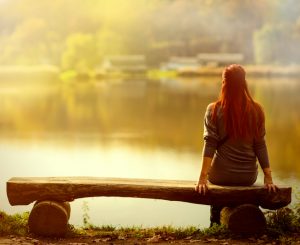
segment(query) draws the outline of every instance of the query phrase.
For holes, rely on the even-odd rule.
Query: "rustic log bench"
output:
[[[8,199],[11,205],[27,205],[35,201],[34,206],[30,214],[28,224],[31,232],[41,235],[64,235],[67,230],[70,213],[70,206],[69,202],[77,198],[101,196],[110,197],[126,197],[159,199],[192,203],[199,204],[222,206],[221,219],[222,224],[226,225],[231,231],[241,233],[251,233],[260,231],[264,229],[266,225],[266,220],[259,206],[266,209],[277,209],[288,205],[291,201],[291,187],[280,187],[277,193],[270,193],[262,186],[240,187],[231,187],[210,185],[208,193],[204,196],[197,193],[194,190],[196,182],[191,181],[141,179],[109,178],[87,177],[13,177],[7,183],[7,193]]]

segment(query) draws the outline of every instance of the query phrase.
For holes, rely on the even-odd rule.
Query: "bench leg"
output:
[[[46,201],[37,201],[34,205],[29,217],[28,223],[30,232],[34,233],[38,235],[47,236],[63,236],[67,231],[68,225],[68,221],[70,217],[70,205],[68,202]]]
[[[264,232],[266,228],[266,220],[262,212],[258,206],[250,204],[245,204],[235,207],[226,207],[222,209],[221,214],[221,224],[227,226],[230,231],[234,233],[241,234],[254,234]]]
[[[210,206],[210,227],[211,227],[215,224],[221,225],[220,224],[220,214],[223,207],[221,206]]]

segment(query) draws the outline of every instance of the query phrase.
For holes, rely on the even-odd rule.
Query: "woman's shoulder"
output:
[[[215,102],[211,102],[213,103],[209,103],[207,107],[207,110],[212,110],[214,108],[215,104]]]
[[[260,121],[264,121],[265,117],[264,112],[262,105],[255,101],[254,100],[253,106],[254,104],[254,111],[256,118]]]
[[[211,102],[213,103],[209,103],[206,110],[209,111],[215,110],[214,109],[217,104],[217,102]]]
[[[259,135],[260,137],[265,135],[265,116],[263,108],[260,104],[256,102],[254,105],[254,109],[255,121],[257,126],[257,130],[260,132]]]
[[[214,102],[209,104],[208,104],[205,115],[206,120],[211,122],[215,124],[218,120],[219,121],[222,117],[221,109],[218,102]]]
[[[206,109],[206,112],[209,113],[213,113],[215,109],[216,110],[218,111],[216,111],[218,115],[219,113],[221,108],[218,102],[213,102],[209,104],[208,105]]]
[[[256,110],[260,113],[264,113],[264,112],[263,108],[261,104],[255,101],[254,100],[254,105]]]

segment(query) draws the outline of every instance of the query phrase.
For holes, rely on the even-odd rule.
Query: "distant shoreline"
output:
[[[50,80],[54,79],[61,80],[85,80],[94,79],[101,80],[113,78],[123,79],[124,78],[138,78],[153,79],[172,78],[181,77],[190,78],[212,76],[221,76],[224,67],[200,67],[197,69],[193,69],[185,68],[177,70],[170,70],[150,69],[142,73],[131,73],[123,72],[105,73],[101,71],[79,72],[75,70],[62,71],[59,67],[47,65],[41,65],[39,66],[0,66],[0,80],[40,79],[45,80]],[[300,65],[287,66],[263,65],[244,65],[247,75],[253,77],[300,77]]]
[[[265,66],[257,65],[246,65],[242,67],[244,67],[248,76],[265,77],[274,77],[278,76],[295,77],[299,76],[300,78],[300,66],[275,66],[269,65]],[[217,76],[221,75],[224,68],[225,67],[202,67],[195,71],[194,73],[188,70],[184,71],[178,72],[178,76],[187,76],[191,75],[198,76]]]

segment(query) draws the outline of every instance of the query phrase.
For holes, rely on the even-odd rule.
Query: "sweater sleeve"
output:
[[[254,140],[254,150],[258,160],[261,167],[262,168],[267,168],[270,166],[269,161],[267,148],[265,138],[265,126],[264,123],[261,129],[261,133],[259,138]]]
[[[216,150],[219,139],[218,131],[216,125],[212,120],[211,115],[212,117],[212,104],[210,104],[207,108],[204,119],[204,139],[203,156],[206,157],[213,157]]]

